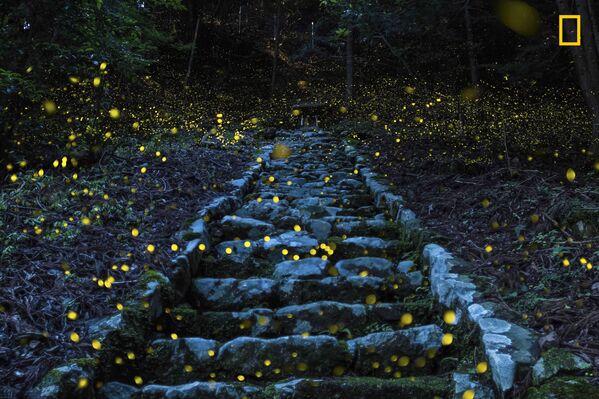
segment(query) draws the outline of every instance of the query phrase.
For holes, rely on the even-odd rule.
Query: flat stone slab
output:
[[[116,382],[110,382],[105,384],[97,391],[96,395],[96,399],[133,399],[138,397],[139,389],[132,386]]]
[[[382,257],[396,255],[399,246],[399,242],[394,240],[387,241],[377,237],[352,237],[342,241],[342,242],[337,245],[336,253],[337,257],[347,258],[367,256]]]
[[[310,236],[305,232],[301,232],[289,231],[277,236],[271,237],[269,241],[263,243],[263,248],[268,251],[273,251],[278,252],[283,249],[287,249],[291,253],[307,254],[312,249],[319,245],[318,241]]]
[[[378,301],[388,296],[387,283],[384,279],[376,277],[352,277],[348,278],[336,277],[327,277],[327,278],[316,280],[310,280],[290,279],[282,281],[279,286],[279,297],[282,304],[300,304],[324,300],[352,303],[360,303],[365,304],[369,298],[373,298]]]
[[[264,200],[260,202],[253,200],[246,204],[236,212],[237,216],[257,219],[270,222],[272,223],[285,216],[294,216],[299,218],[301,216],[299,211],[293,208],[291,208],[286,204],[281,201],[278,204],[271,201]]]
[[[309,221],[308,225],[308,229],[317,240],[323,242],[330,236],[332,229],[332,224],[324,220],[314,219]]]
[[[255,253],[255,248],[254,244],[249,247],[245,247],[245,241],[241,240],[236,240],[232,241],[224,241],[220,243],[215,247],[217,254],[218,259],[240,264],[247,264],[252,262],[254,260],[252,258]]]
[[[194,280],[192,286],[192,294],[199,303],[201,308],[213,310],[239,310],[250,307],[258,307],[264,304],[268,305],[272,302],[276,294],[276,283],[273,279],[257,278],[244,280],[240,280],[232,278],[219,279],[215,278],[200,278]]]
[[[384,368],[388,366],[400,370],[398,360],[393,361],[392,356],[399,358],[403,356],[409,357],[410,363],[414,363],[414,357],[420,357],[424,362],[431,350],[435,353],[441,346],[443,331],[437,325],[428,325],[389,332],[374,333],[348,341],[349,350],[356,355],[354,370],[361,375],[368,374],[379,371],[381,375],[385,374]]]
[[[425,377],[390,379],[367,377],[345,377],[343,378],[297,379],[277,384],[274,387],[278,399],[299,399],[330,398],[340,399],[344,398],[359,399],[396,399],[445,397],[449,391],[449,381],[443,378],[435,377]]]
[[[279,263],[275,266],[275,270],[272,277],[277,280],[281,280],[289,278],[301,279],[322,278],[328,275],[329,262],[318,258],[308,258],[295,261],[286,261]]]
[[[148,372],[152,373],[155,378],[166,384],[182,384],[194,379],[207,379],[210,373],[215,371],[217,367],[215,356],[220,345],[217,341],[201,338],[189,337],[191,338],[180,338],[175,340],[169,339],[162,339],[152,342],[151,347],[153,351],[148,356],[145,361]],[[189,371],[184,370],[187,365]]]
[[[202,312],[197,318],[197,326],[194,326],[194,331],[200,331],[202,336],[222,340],[229,340],[242,335],[260,337],[274,337],[280,329],[274,317],[274,313],[271,309],[265,308],[257,308],[239,312],[215,311]]]
[[[278,309],[275,313],[275,317],[281,329],[281,333],[288,334],[305,334],[303,333],[315,334],[323,332],[328,332],[334,335],[346,327],[350,327],[354,328],[366,323],[368,318],[366,306],[358,304],[350,304],[331,301],[320,301],[307,304],[289,306]]]
[[[387,259],[374,257],[357,257],[359,258],[346,259],[338,261],[335,265],[335,268],[340,276],[350,277],[348,276],[363,276],[388,277],[394,274],[395,272],[394,264]]]
[[[564,349],[552,348],[545,352],[537,362],[533,365],[533,384],[538,385],[552,377],[562,372],[572,374],[581,373],[592,368],[593,366],[577,355]]]
[[[240,217],[228,215],[221,220],[221,227],[225,236],[226,237],[233,238],[238,237],[244,239],[256,240],[261,239],[266,235],[272,234],[275,230],[275,228],[272,224],[257,219]]]
[[[249,337],[240,337],[226,343],[220,348],[217,359],[220,369],[230,375],[241,375],[251,378],[255,378],[256,372],[261,372],[261,379],[279,379],[291,375],[331,375],[336,367],[349,368],[353,355],[335,338],[328,336],[313,336],[305,337],[297,335],[270,339],[265,339]]]
[[[482,341],[488,361],[491,366],[491,370],[494,382],[503,391],[507,391],[513,387],[517,375],[522,375],[525,371],[525,366],[531,366],[535,362],[539,355],[540,350],[538,346],[537,341],[532,331],[501,319],[489,318],[482,318],[478,322],[482,337]]]
[[[377,233],[381,234],[388,225],[387,221],[379,219],[364,219],[366,220],[343,221],[335,224],[333,230],[334,234],[339,235],[353,236],[362,235],[374,235]]]
[[[187,384],[176,386],[150,385],[143,388],[139,399],[234,399],[239,399],[253,397],[259,393],[260,389],[244,384],[234,384],[215,382],[193,382]]]

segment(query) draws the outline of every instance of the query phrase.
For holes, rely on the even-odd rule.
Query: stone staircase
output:
[[[149,301],[142,307],[147,311],[159,306],[160,319],[150,322],[151,330],[144,332],[145,326],[121,332],[117,343],[106,342],[100,356],[95,386],[85,388],[83,396],[109,399],[278,398],[427,398],[449,398],[454,388],[449,369],[442,359],[458,357],[449,332],[453,326],[445,324],[437,311],[420,264],[405,259],[408,251],[422,250],[401,239],[401,229],[387,212],[378,207],[339,139],[323,132],[283,133],[277,139],[291,150],[288,158],[268,160],[252,192],[235,211],[208,224],[213,246],[206,247],[198,267],[180,294],[182,304],[169,309]],[[136,319],[125,312],[122,319]]]

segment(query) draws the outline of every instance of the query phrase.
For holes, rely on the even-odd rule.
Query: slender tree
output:
[[[474,38],[472,25],[471,10],[471,0],[464,0],[464,16],[466,31],[466,35],[467,39],[466,42],[468,54],[471,82],[472,86],[478,86],[480,80],[479,75],[474,44]]]
[[[584,0],[576,0],[572,2],[565,0],[557,0],[558,8],[561,14],[579,14],[581,17],[581,37],[582,45],[570,47],[575,64],[580,86],[586,101],[593,114],[593,135],[594,141],[591,145],[595,151],[599,148],[599,37],[599,33],[598,24],[595,7],[590,1]],[[576,41],[576,35],[575,28],[568,25],[564,31],[566,41]]]

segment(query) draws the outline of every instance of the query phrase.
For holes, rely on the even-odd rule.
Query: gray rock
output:
[[[275,203],[272,201],[267,201],[265,200],[260,202],[253,200],[246,204],[235,213],[241,217],[247,217],[271,222],[271,223],[280,219],[285,216],[294,216],[298,218],[302,215],[295,209],[289,208],[289,206],[281,201],[279,203]]]
[[[495,304],[490,302],[484,302],[479,304],[475,303],[467,307],[468,315],[470,320],[476,323],[482,318],[493,318],[495,313]]]
[[[217,365],[215,360],[215,356],[220,345],[217,341],[200,338],[181,338],[174,340],[168,339],[162,339],[154,341],[151,345],[153,352],[146,357],[146,367],[155,379],[159,379],[161,382],[169,384],[180,384],[188,382],[194,379],[208,378],[210,372],[214,371]],[[191,371],[185,371],[185,366],[192,366]]]
[[[408,281],[411,286],[416,287],[420,287],[422,284],[424,279],[423,274],[419,271],[414,271],[416,272],[411,272],[407,274]]]
[[[64,365],[53,369],[44,377],[40,383],[34,390],[33,397],[47,399],[83,399],[94,398],[93,380],[95,375],[95,370],[90,367],[85,367],[75,364]],[[78,383],[82,380],[88,380],[88,385],[84,388],[80,388]]]
[[[454,399],[463,399],[463,395],[465,391],[469,390],[473,390],[475,394],[475,399],[494,399],[495,397],[492,389],[488,387],[481,385],[479,382],[472,380],[470,375],[465,373],[453,373],[452,375],[454,383]]]
[[[248,385],[220,383],[221,382],[192,382],[192,383],[176,386],[149,385],[143,388],[139,399],[235,399],[240,399],[257,394],[260,389]]]
[[[347,343],[350,351],[356,354],[354,370],[360,374],[373,373],[373,363],[377,362],[383,366],[391,363],[390,359],[391,355],[402,356],[400,355],[417,356],[426,356],[427,350],[436,350],[440,348],[443,332],[437,325],[428,325],[424,326],[411,328],[389,332],[374,333],[348,341]],[[383,369],[377,369],[382,373],[384,373]]]
[[[203,240],[206,245],[209,241],[210,234],[206,224],[203,218],[199,218],[192,223],[189,228],[189,231],[184,235],[187,240],[199,239]]]
[[[440,303],[449,308],[459,305],[466,308],[472,304],[479,295],[474,284],[466,277],[451,272],[455,265],[456,261],[451,254],[442,247],[436,244],[427,244],[423,251],[423,256],[430,266],[430,275],[429,277],[433,294],[438,298]]]
[[[422,377],[393,379],[389,378],[355,377],[345,377],[341,378],[295,379],[273,385],[278,399],[312,399],[316,398],[337,399],[371,399],[426,398],[447,397],[449,383],[447,379],[436,377]]]
[[[399,246],[399,242],[394,240],[388,241],[375,237],[352,237],[342,241],[338,246],[336,252],[338,256],[348,258],[352,257],[367,256],[383,257],[388,254],[391,255],[395,255]]]
[[[355,189],[362,187],[363,183],[361,181],[353,179],[348,178],[340,181],[339,181],[338,185],[340,188],[344,188]]]
[[[288,249],[290,253],[299,254],[304,254],[309,253],[310,249],[317,247],[319,245],[318,241],[311,237],[306,232],[300,231],[302,232],[289,231],[277,236],[271,237],[270,241],[262,243],[265,250],[278,252],[284,248]]]
[[[258,337],[266,337],[275,336],[279,328],[274,319],[274,315],[272,310],[265,308],[255,308],[247,311],[239,312],[204,312],[198,316],[197,329],[203,337],[217,338],[221,340],[232,339],[240,335],[244,335]]]
[[[549,380],[544,384],[538,387],[530,388],[526,393],[526,399],[577,399],[581,398],[588,399],[599,399],[599,386],[589,378],[566,376],[561,377],[555,377]]]
[[[209,278],[202,278],[193,280],[192,292],[202,308],[217,310],[240,310],[244,308],[257,306],[271,303],[275,295],[275,281],[270,279],[254,278],[256,279],[239,280],[232,278],[223,279]]]
[[[334,230],[335,234],[340,235],[352,236],[361,235],[370,235],[368,234],[376,235],[378,231],[381,232],[386,228],[387,224],[386,220],[372,219],[368,219],[360,221],[347,221],[338,223],[334,226]]]
[[[240,337],[226,343],[221,348],[218,354],[218,360],[220,368],[230,375],[236,375],[253,376],[257,371],[261,371],[264,379],[279,378],[290,375],[329,375],[336,366],[349,367],[353,355],[335,338],[328,336],[313,336],[305,337],[297,335],[270,339],[266,339],[246,337]]]
[[[336,204],[336,199],[327,197],[317,198],[319,197],[308,197],[294,200],[292,204],[302,215],[306,215],[315,218],[325,216],[329,213],[325,208]]]
[[[332,228],[331,224],[323,220],[317,219],[310,221],[308,225],[308,229],[315,237],[319,241],[323,242],[330,236]]]
[[[255,249],[255,244],[253,244],[249,247],[244,246],[245,240],[235,240],[233,241],[225,241],[218,244],[215,248],[217,252],[219,258],[227,261],[236,263],[241,264],[245,264],[250,263],[252,259],[251,259]],[[232,251],[229,255],[226,249],[230,249]]]
[[[340,276],[345,276],[345,277],[362,275],[363,276],[388,277],[392,276],[394,273],[393,263],[386,259],[374,257],[357,257],[359,258],[346,259],[339,261],[335,264],[335,268]]]
[[[90,320],[88,324],[88,333],[91,338],[103,341],[111,334],[117,331],[123,327],[123,321],[121,312],[110,316],[105,317],[97,319]]]
[[[233,196],[222,196],[214,199],[205,207],[198,213],[200,217],[208,216],[212,219],[216,219],[230,213],[240,205],[240,201],[237,197]]]
[[[275,270],[273,276],[274,279],[279,280],[290,278],[300,279],[321,278],[326,276],[329,266],[329,262],[318,258],[307,258],[295,261],[286,261],[279,263],[275,266]]]
[[[317,334],[326,331],[333,334],[348,326],[356,327],[367,322],[367,314],[365,305],[343,303],[331,301],[320,301],[307,304],[289,306],[278,309],[275,313],[275,318],[283,334],[304,334],[302,333]]]
[[[232,238],[236,237],[254,240],[262,239],[266,235],[272,234],[275,230],[274,226],[271,224],[257,219],[240,217],[228,215],[221,220],[221,224],[225,237]]]
[[[313,280],[287,279],[281,282],[279,288],[280,301],[285,304],[299,304],[323,300],[328,300],[351,303],[360,303],[364,304],[366,299],[370,295],[383,296],[383,293],[386,289],[386,284],[384,279],[377,277],[352,277],[348,278],[336,277],[328,277],[323,279]]]
[[[103,385],[97,392],[96,399],[132,399],[136,398],[139,391],[140,390],[132,386],[116,382],[110,382]]]
[[[400,261],[397,268],[400,273],[406,274],[410,272],[415,265],[413,261],[409,260],[405,261]]]
[[[505,392],[512,389],[517,374],[525,372],[525,366],[530,366],[535,362],[539,355],[540,350],[537,343],[537,338],[533,332],[511,323],[504,320],[492,318],[480,318],[478,323],[481,332],[484,349],[491,368],[493,379],[500,391]]]
[[[342,211],[342,208],[329,206],[324,208],[325,213],[324,217],[325,219],[328,217],[335,217],[338,213]]]
[[[420,224],[415,213],[412,210],[404,208],[399,210],[398,215],[397,221],[401,222],[404,226],[411,227],[419,227]]]
[[[567,372],[570,374],[583,372],[592,369],[593,365],[587,362],[579,356],[563,349],[555,348],[551,348],[541,356],[541,358],[533,365],[533,384],[537,385],[562,372]]]

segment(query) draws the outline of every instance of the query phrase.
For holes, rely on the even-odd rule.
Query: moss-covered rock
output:
[[[310,399],[314,398],[343,399],[349,398],[356,399],[394,399],[398,398],[431,399],[435,397],[445,397],[449,390],[450,384],[448,379],[436,377],[422,377],[391,379],[383,379],[367,377],[346,377],[347,378],[303,379],[293,380],[268,387],[265,391],[265,395],[269,392],[270,398],[283,399]]]
[[[546,383],[538,387],[530,388],[527,392],[525,399],[599,399],[599,385],[591,383],[589,379],[581,377],[558,377],[550,380]]]
[[[154,341],[151,345],[151,351],[146,357],[143,363],[143,370],[147,380],[151,382],[156,381],[167,384],[181,384],[196,380],[207,380],[211,373],[217,372],[216,354],[220,345],[217,341],[200,338],[180,338],[176,340],[170,340],[162,339]]]
[[[55,368],[49,371],[37,387],[31,392],[30,397],[49,399],[92,399],[96,397],[93,388],[93,381],[95,377],[95,367],[96,363],[94,359],[79,359],[67,365]]]
[[[543,354],[533,367],[533,384],[537,385],[550,378],[563,372],[582,372],[591,369],[592,365],[584,360],[580,357],[566,350],[557,348],[551,348]]]

